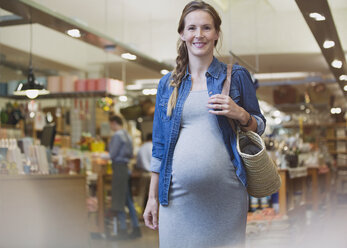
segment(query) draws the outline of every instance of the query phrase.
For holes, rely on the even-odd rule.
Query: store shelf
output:
[[[78,179],[83,179],[87,176],[83,175],[78,175],[58,174],[51,174],[47,175],[43,174],[31,174],[27,175],[0,175],[0,180],[4,181],[5,180],[48,180],[58,180],[67,179],[71,180],[75,179],[80,180]]]
[[[70,92],[58,93],[54,93],[46,95],[39,96],[35,99],[46,99],[59,98],[63,98],[86,97],[103,97],[110,96],[108,97],[113,97],[117,96],[104,91],[91,91],[89,92]],[[0,98],[10,99],[21,100],[25,100],[29,99],[25,96],[20,96],[12,95],[10,96],[0,96]]]
[[[327,141],[347,141],[347,138],[326,138],[328,139],[324,139]]]
[[[276,104],[276,108],[282,111],[287,112],[295,112],[302,111],[301,108],[302,105],[306,105],[303,103],[289,103],[287,104]],[[313,108],[321,111],[322,110],[327,110],[330,108],[326,105],[328,104],[321,104],[315,103],[317,104],[310,104]]]
[[[347,123],[343,123],[345,122],[341,123],[331,123],[323,124],[325,123],[317,124],[305,124],[304,122],[303,126],[304,128],[307,127],[319,127],[317,128],[326,127],[343,128],[347,128]],[[300,128],[299,124],[285,124],[284,123],[283,128]]]
[[[347,154],[347,151],[329,151],[329,153],[334,155],[341,154]]]

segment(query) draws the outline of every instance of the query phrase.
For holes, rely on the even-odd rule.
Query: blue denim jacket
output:
[[[151,166],[151,171],[159,173],[159,202],[163,205],[168,205],[169,200],[168,198],[171,179],[173,155],[179,134],[182,110],[192,85],[191,76],[187,67],[187,71],[179,88],[179,92],[176,106],[173,111],[171,116],[166,116],[168,100],[174,88],[169,85],[171,73],[167,74],[160,80],[157,93],[153,126],[153,144]],[[238,65],[233,65],[232,77],[232,81],[229,94],[236,103],[252,115],[257,121],[258,126],[257,133],[261,134],[264,132],[266,120],[260,111],[258,102],[255,91],[249,72],[244,68]],[[236,169],[236,173],[243,185],[247,186],[246,177],[246,172],[236,148],[236,137],[225,116],[216,116],[223,138],[231,159]],[[220,94],[227,74],[227,65],[214,58],[206,73],[207,87],[209,96]]]

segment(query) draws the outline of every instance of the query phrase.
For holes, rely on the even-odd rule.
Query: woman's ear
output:
[[[220,36],[220,32],[216,32],[216,40],[218,41]]]
[[[184,35],[184,33],[182,31],[180,34],[180,38],[182,41],[186,41]]]

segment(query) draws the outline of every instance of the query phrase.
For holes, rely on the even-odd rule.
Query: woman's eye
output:
[[[194,30],[196,28],[192,27],[189,27],[188,30]]]
[[[209,30],[212,29],[208,26],[204,27],[205,30]]]

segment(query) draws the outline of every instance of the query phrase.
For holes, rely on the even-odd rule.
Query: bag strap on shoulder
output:
[[[231,84],[231,80],[232,68],[232,64],[228,64],[227,67],[227,77],[223,84],[222,95],[226,95],[230,96],[229,95]]]
[[[228,64],[227,67],[227,76],[223,84],[222,93],[220,94],[230,96],[229,93],[230,93],[230,89],[232,81],[231,77],[232,73],[232,69],[233,65],[232,64]],[[228,118],[229,123],[233,130],[236,135],[237,133],[237,124],[236,126],[235,121]]]

